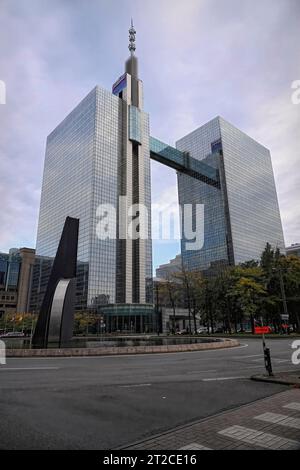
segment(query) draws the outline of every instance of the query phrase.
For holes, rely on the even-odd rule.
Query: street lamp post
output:
[[[285,289],[282,272],[282,270],[280,266],[277,268],[273,268],[273,272],[278,272],[279,276],[280,286],[281,294],[283,305],[283,309],[285,317],[286,319],[287,317],[288,324],[289,326],[289,316],[287,304]],[[289,327],[288,329],[288,335],[289,333]]]

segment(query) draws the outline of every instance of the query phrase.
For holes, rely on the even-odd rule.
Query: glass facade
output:
[[[138,143],[141,144],[142,139],[141,124],[141,112],[138,107],[133,106],[129,106],[129,139]]]
[[[78,308],[94,307],[103,303],[111,303],[115,302],[116,248],[116,240],[112,239],[100,240],[96,235],[96,227],[99,220],[96,215],[99,204],[111,204],[117,208],[118,186],[118,162],[121,146],[120,119],[122,103],[121,99],[96,86],[48,137],[47,142],[36,249],[38,258],[36,270],[40,270],[40,264],[47,265],[45,258],[54,258],[66,216],[80,218],[78,250],[79,279],[86,285],[84,278],[88,269],[88,287],[82,296],[78,295]],[[45,289],[46,282],[41,282],[40,288]]]
[[[220,188],[215,188],[182,174],[178,173],[179,204],[192,203],[204,204],[204,245],[202,249],[197,251],[186,251],[185,246],[186,239],[182,239],[182,251],[183,263],[187,269],[213,269],[225,264],[237,264],[252,259],[259,259],[262,252],[267,242],[284,252],[284,240],[271,161],[270,152],[258,143],[220,117],[218,117],[178,141],[176,146],[179,150],[189,152],[191,156],[206,163],[219,170]]]
[[[251,259],[259,259],[267,241],[274,247],[280,248],[281,252],[285,254],[285,246],[272,165],[270,151],[263,146],[223,119],[219,118],[224,158],[224,163],[230,219],[234,252],[234,259],[236,264]]]
[[[113,305],[109,305],[102,308],[102,313],[106,318],[105,332],[119,331],[131,333],[148,333],[157,331],[157,319],[154,310],[153,305],[141,304],[117,304]]]
[[[18,285],[20,269],[21,265],[21,258],[20,253],[16,250],[11,250],[10,253],[0,253],[0,284],[6,288],[4,289],[12,288],[16,289]]]
[[[37,239],[36,258],[32,281],[31,310],[37,311],[41,303],[66,216],[80,219],[78,250],[76,310],[98,310],[116,304],[152,304],[151,188],[150,171],[150,156],[176,169],[178,173],[179,205],[204,204],[204,246],[200,249],[187,251],[183,229],[182,234],[182,263],[188,271],[200,269],[212,273],[221,266],[236,264],[247,260],[259,258],[267,242],[284,250],[283,236],[270,155],[268,150],[224,120],[218,117],[179,140],[175,149],[149,136],[149,115],[142,110],[142,83],[126,73],[117,84],[116,95],[96,86],[48,137],[46,151]],[[144,204],[148,210],[148,239],[135,240],[119,238],[122,221],[130,222],[128,210],[135,203]],[[115,209],[116,223],[115,237],[100,238],[97,233],[98,224],[108,215],[102,212],[97,214],[99,206],[106,204]],[[125,207],[119,205],[119,196],[127,196]],[[193,213],[189,225],[196,229]],[[0,276],[3,276],[2,264],[0,258]],[[123,89],[119,95],[119,84]]]
[[[141,261],[142,266],[145,273],[145,299],[146,303],[153,303],[153,289],[152,252],[151,207],[151,177],[150,154],[150,124],[149,115],[142,111],[142,136],[143,168],[142,172],[143,176],[143,183],[142,194],[145,206],[147,207],[148,213],[148,238],[145,240],[141,240],[144,251],[144,255]]]
[[[179,203],[182,208],[186,204],[191,204],[194,206],[198,204],[204,204],[204,244],[201,250],[190,250],[186,249],[187,240],[184,235],[184,230],[182,230],[181,250],[183,266],[188,270],[208,270],[219,265],[229,264],[228,249],[228,237],[225,210],[225,204],[221,188],[213,186],[182,173],[177,173],[178,183]],[[219,154],[213,154],[204,158],[205,163],[209,164],[213,168],[219,168],[220,164]],[[187,221],[185,217],[193,217],[194,213],[186,216],[183,211],[182,224],[189,223],[195,229],[194,221]]]
[[[33,276],[31,299],[31,307],[34,312],[38,310],[45,292],[52,264],[58,245],[65,219],[68,215],[80,219],[79,230],[77,276],[77,293],[76,310],[90,309],[97,310],[104,305],[127,302],[126,289],[133,289],[128,279],[136,280],[139,288],[136,300],[144,303],[151,300],[152,265],[152,252],[151,239],[138,241],[144,248],[138,251],[138,270],[127,262],[131,252],[127,249],[132,240],[119,240],[115,237],[99,237],[97,233],[98,224],[108,215],[102,210],[96,214],[100,205],[110,205],[115,211],[117,236],[119,227],[118,223],[119,195],[128,196],[128,206],[134,202],[131,187],[135,182],[133,167],[134,147],[138,145],[137,174],[138,202],[145,203],[149,210],[148,230],[151,234],[150,206],[151,202],[150,175],[149,116],[141,110],[127,104],[125,100],[97,86],[79,104],[48,137],[47,142],[39,220],[36,251],[37,256]],[[130,137],[140,142],[130,142]],[[127,74],[126,83],[131,81]],[[133,277],[137,272],[139,278]]]
[[[172,147],[162,142],[155,138],[150,137],[150,148],[151,158],[184,173],[191,175],[195,178],[200,179],[208,184],[218,186],[219,178],[219,174],[217,169],[210,165],[206,164],[204,160],[200,161],[194,158],[189,154]]]

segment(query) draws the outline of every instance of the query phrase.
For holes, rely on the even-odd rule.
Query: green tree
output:
[[[277,271],[278,275],[282,277],[282,285],[284,289],[285,293],[289,316],[290,322],[294,327],[294,329],[300,332],[300,261],[299,257],[293,256],[281,256],[277,264]]]
[[[89,311],[85,311],[87,312],[77,312],[75,313],[74,324],[74,330],[75,334],[82,334],[87,335],[92,332],[95,333],[97,330],[97,324],[99,319],[99,315]]]
[[[227,281],[227,287],[225,295],[229,302],[228,302],[227,307],[230,313],[231,319],[233,321],[236,333],[238,323],[242,324],[245,319],[250,318],[253,330],[255,316],[261,307],[262,301],[266,293],[263,270],[251,263],[251,267],[244,267],[245,264],[233,268],[228,272]]]
[[[181,296],[184,300],[188,310],[189,328],[189,332],[197,333],[197,322],[196,318],[197,314],[201,310],[203,302],[204,290],[204,286],[205,282],[202,273],[197,271],[187,271],[183,266],[181,270],[173,274],[173,278],[177,286],[182,292]],[[193,320],[193,329],[192,326],[192,318]]]

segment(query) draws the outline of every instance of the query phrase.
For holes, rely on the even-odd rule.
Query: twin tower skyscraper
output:
[[[150,137],[149,116],[143,109],[143,84],[138,75],[138,63],[135,53],[135,30],[132,23],[129,32],[129,45],[130,55],[125,65],[125,73],[113,84],[112,93],[96,86],[47,138],[47,142],[36,248],[37,259],[33,280],[32,302],[38,307],[42,297],[47,271],[44,266],[55,255],[65,218],[69,216],[80,218],[77,279],[77,310],[102,309],[107,315],[142,316],[144,325],[151,314],[152,294],[151,188],[150,159],[154,158],[176,169],[178,174],[179,204],[204,204],[204,244],[201,250],[186,250],[184,236],[182,242],[182,260],[185,268],[206,271],[226,265],[233,265],[251,259],[258,259],[267,242],[284,250],[283,235],[270,154],[268,150],[223,119],[218,117],[179,140],[175,149]],[[138,230],[149,235],[135,239],[120,237],[120,230],[141,214],[133,209],[138,203],[147,209],[147,220],[143,219]],[[105,221],[105,205],[116,209],[116,237],[105,238],[97,236],[99,224]]]
[[[78,306],[95,308],[106,304],[151,304],[152,260],[151,227],[151,202],[149,128],[149,115],[143,111],[143,83],[138,77],[138,61],[135,55],[135,30],[132,23],[129,33],[129,42],[130,55],[125,65],[125,72],[112,87],[112,93],[96,86],[48,137],[46,152],[37,241],[37,256],[51,257],[55,254],[65,217],[70,216],[80,219],[78,250],[79,273],[84,271],[87,276],[78,278]],[[120,238],[120,228],[129,224],[130,211],[139,204],[147,208],[148,216],[146,223],[148,236],[142,239]],[[116,217],[116,237],[104,239],[97,236],[97,227],[105,215],[105,205],[115,208]],[[123,208],[118,207],[122,200]],[[134,216],[139,215],[137,210]]]

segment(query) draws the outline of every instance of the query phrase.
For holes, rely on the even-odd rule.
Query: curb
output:
[[[198,343],[192,344],[172,345],[150,346],[111,347],[87,348],[70,348],[36,349],[6,349],[6,357],[68,357],[91,356],[127,355],[164,353],[179,352],[185,352],[207,350],[212,350],[230,348],[239,346],[240,344],[237,340],[221,339],[212,343]]]
[[[274,383],[284,385],[290,386],[294,386],[296,388],[300,388],[300,371],[299,371],[294,374],[290,374],[286,373],[279,376],[274,375],[274,376],[261,375],[257,375],[251,376],[251,380],[262,382]]]

